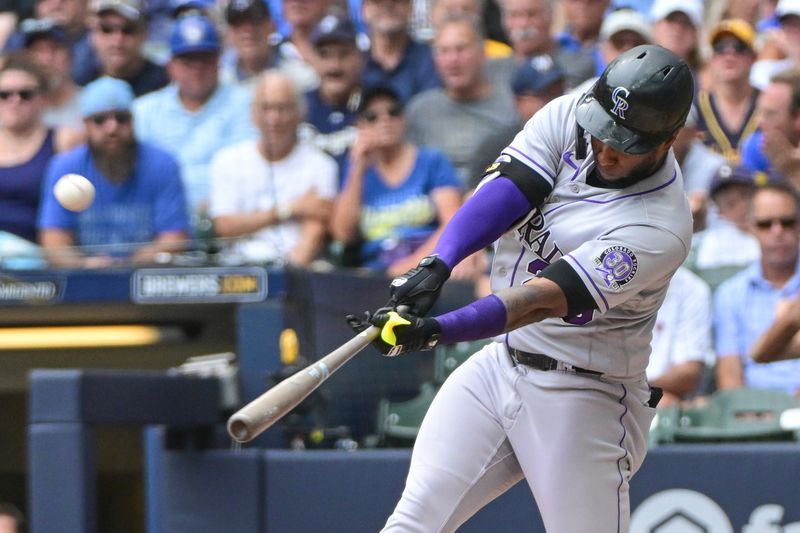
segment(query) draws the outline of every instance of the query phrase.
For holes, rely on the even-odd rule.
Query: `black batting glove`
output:
[[[411,352],[430,350],[437,345],[441,334],[441,328],[438,322],[433,318],[421,318],[409,313],[393,311],[383,312],[379,311],[368,320],[373,325],[381,328],[381,333],[377,340],[381,345],[390,348],[386,351],[380,350],[384,355],[393,356]]]
[[[372,326],[371,321],[373,315],[369,311],[365,311],[363,317],[361,317],[354,315],[347,315],[345,318],[348,324],[357,334],[362,332]],[[387,355],[393,347],[382,340],[380,336],[379,336],[370,344],[382,354]],[[392,310],[388,308],[383,308],[378,310],[375,314],[382,313],[387,313]]]
[[[437,255],[424,257],[417,266],[393,280],[390,289],[390,306],[395,308],[401,305],[407,306],[410,314],[420,316],[426,315],[438,298],[444,284],[450,276],[450,269]]]

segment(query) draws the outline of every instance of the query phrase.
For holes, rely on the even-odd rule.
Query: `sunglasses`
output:
[[[114,111],[116,112],[99,113],[91,116],[90,119],[95,125],[100,126],[104,125],[111,119],[115,120],[118,124],[123,125],[130,123],[132,116],[130,112],[122,111]]]
[[[402,115],[403,109],[400,104],[395,104],[388,109],[387,113],[379,113],[373,110],[368,110],[362,113],[362,118],[370,123],[374,123],[379,119],[381,115],[385,115],[394,118],[400,117]]]
[[[138,31],[138,26],[131,24],[120,25],[102,24],[98,25],[100,31],[105,34],[121,33],[126,36],[130,36],[136,34]]]
[[[18,90],[0,90],[0,100],[6,100],[10,99],[14,95],[18,96],[21,100],[26,101],[30,101],[39,93],[38,89],[22,89]]]
[[[762,230],[766,230],[771,229],[774,224],[780,224],[781,228],[786,229],[792,229],[796,226],[797,222],[797,217],[783,217],[781,218],[776,218],[760,219],[755,221],[755,225],[758,229]]]
[[[729,39],[725,40],[721,40],[714,43],[712,47],[715,54],[722,54],[728,51],[732,51],[738,54],[750,53],[751,51],[750,47],[745,43],[737,39]]]

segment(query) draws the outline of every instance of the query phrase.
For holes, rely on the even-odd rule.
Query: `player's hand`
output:
[[[381,353],[388,356],[393,356],[416,351],[431,350],[438,342],[441,330],[437,321],[432,318],[421,318],[405,313],[401,313],[388,309],[381,309],[373,315],[366,311],[363,318],[352,315],[347,315],[346,319],[351,328],[358,333],[363,331],[372,325],[381,328],[381,334],[372,344]]]
[[[450,276],[450,270],[444,262],[435,255],[423,258],[417,266],[393,280],[390,289],[390,305],[395,308],[402,305],[408,306],[408,312],[413,315],[422,316],[426,315],[437,299],[445,282]]]

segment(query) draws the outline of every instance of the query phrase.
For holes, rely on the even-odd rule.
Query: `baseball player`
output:
[[[671,146],[693,103],[693,78],[687,65],[673,53],[652,44],[631,49],[614,60],[587,94],[557,98],[535,115],[490,168],[474,196],[461,208],[443,232],[434,254],[391,283],[391,305],[408,311],[381,311],[363,321],[347,317],[356,330],[371,323],[382,327],[380,347],[390,355],[431,348],[438,342],[448,343],[492,337],[497,340],[472,356],[451,375],[430,406],[416,441],[405,491],[383,531],[452,532],[473,514],[524,477],[531,488],[548,533],[626,532],[629,524],[629,482],[645,456],[648,431],[659,395],[645,380],[651,332],[670,280],[690,248],[692,220]],[[454,265],[492,241],[496,251],[491,273],[494,294],[436,318],[425,318]]]

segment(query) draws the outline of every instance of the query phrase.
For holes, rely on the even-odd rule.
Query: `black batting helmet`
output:
[[[602,142],[620,151],[631,154],[641,154],[649,152],[668,139],[674,131],[683,126],[692,104],[694,91],[693,76],[687,64],[671,51],[656,45],[642,45],[626,51],[610,63],[593,87],[579,101],[575,111],[578,125]]]

